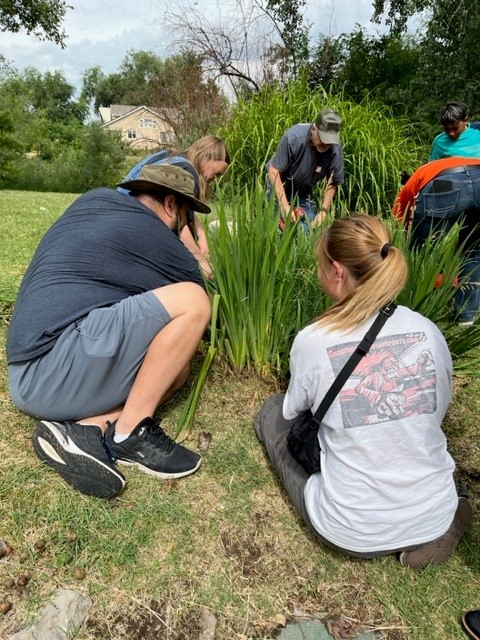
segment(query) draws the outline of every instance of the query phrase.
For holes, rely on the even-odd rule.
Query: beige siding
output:
[[[136,148],[155,149],[161,146],[167,146],[172,145],[175,141],[175,136],[174,131],[170,124],[164,120],[157,114],[146,109],[139,109],[120,118],[115,118],[104,126],[110,130],[116,130],[121,132],[122,140],[131,146]]]

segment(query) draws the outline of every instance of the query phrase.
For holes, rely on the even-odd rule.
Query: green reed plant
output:
[[[459,238],[461,229],[460,225],[454,225],[450,231],[437,237],[429,236],[422,247],[414,248],[412,244],[411,231],[407,231],[393,219],[389,219],[394,244],[402,249],[407,259],[409,274],[406,286],[398,298],[398,302],[417,311],[437,324],[442,329],[454,362],[454,367],[457,372],[477,374],[480,359],[476,355],[480,342],[480,323],[470,327],[459,327],[455,320],[454,299],[457,289],[468,280],[468,272],[460,276],[464,260],[464,245]]]
[[[400,302],[424,315],[436,323],[447,327],[453,323],[453,300],[456,289],[454,285],[462,266],[463,258],[462,246],[459,242],[460,227],[456,225],[448,232],[434,239],[430,235],[422,247],[414,248],[410,231],[406,232],[396,221],[390,221],[394,243],[402,249],[407,259],[409,274],[407,285],[399,297]],[[459,285],[464,281],[465,277],[459,279]]]
[[[220,295],[216,294],[213,296],[212,311],[212,316],[210,326],[210,343],[197,378],[192,386],[192,389],[180,415],[177,426],[176,437],[184,430],[191,431],[199,398],[203,388],[209,370],[217,351],[216,344],[218,307],[220,299]]]
[[[288,355],[293,338],[299,329],[325,308],[326,300],[318,285],[315,260],[311,245],[313,234],[309,235],[288,221],[284,233],[279,232],[273,201],[266,198],[263,190],[257,186],[251,189],[239,187],[235,207],[228,212],[222,197],[217,204],[218,227],[209,234],[211,257],[216,279],[211,285],[212,291],[220,295],[218,349],[220,354],[225,354],[234,370],[252,369],[260,373],[285,375],[288,369]]]

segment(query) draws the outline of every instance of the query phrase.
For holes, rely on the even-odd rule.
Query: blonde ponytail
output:
[[[353,291],[326,311],[318,320],[318,324],[332,330],[350,331],[356,328],[398,295],[405,285],[408,273],[406,260],[401,250],[391,244],[391,239],[387,228],[379,218],[361,214],[357,214],[335,221],[320,237],[316,245],[316,253],[320,269],[325,268],[335,260],[346,268],[354,284]]]

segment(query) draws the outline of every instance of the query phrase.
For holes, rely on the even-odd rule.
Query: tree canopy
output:
[[[24,28],[28,34],[33,34],[41,40],[50,40],[64,48],[66,35],[63,29],[62,24],[66,11],[69,7],[64,0],[24,0],[20,1],[0,0],[0,30],[15,33]]]

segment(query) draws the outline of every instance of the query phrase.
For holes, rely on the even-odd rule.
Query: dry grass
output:
[[[211,432],[212,440],[199,473],[180,481],[161,483],[136,471],[128,471],[128,487],[120,498],[109,502],[85,497],[70,489],[36,459],[30,443],[34,422],[12,407],[6,390],[3,366],[0,389],[2,437],[0,537],[10,543],[15,551],[1,562],[0,600],[12,601],[12,610],[0,620],[0,630],[7,635],[23,627],[58,586],[88,591],[94,603],[90,617],[76,636],[79,640],[198,639],[205,607],[217,617],[217,640],[237,640],[270,637],[277,623],[275,616],[345,616],[366,629],[378,629],[390,640],[413,640],[462,638],[457,620],[464,608],[479,606],[478,516],[458,550],[445,566],[430,568],[419,574],[402,568],[393,556],[371,562],[344,558],[318,544],[297,517],[273,473],[251,426],[260,403],[274,390],[274,383],[254,376],[234,376],[219,362],[214,365],[200,403],[188,444],[197,449],[199,433]],[[467,480],[478,515],[479,489],[479,451],[476,421],[479,411],[479,380],[456,382],[456,399],[445,427],[462,476]],[[165,428],[173,433],[186,390],[163,410]],[[6,588],[3,583],[8,576],[16,580],[27,572],[33,574],[26,591]],[[86,578],[79,582],[74,578],[77,566],[86,569]],[[76,530],[76,541],[67,541],[68,528]],[[40,540],[47,542],[44,551],[37,551],[34,545]]]

